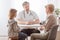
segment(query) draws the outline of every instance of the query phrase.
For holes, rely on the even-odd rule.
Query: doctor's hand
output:
[[[29,21],[28,24],[29,25],[33,24],[33,21]]]

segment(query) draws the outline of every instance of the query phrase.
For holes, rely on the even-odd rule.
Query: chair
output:
[[[8,40],[18,40],[18,37],[9,37]]]
[[[56,38],[57,31],[58,27],[58,25],[55,25],[51,30],[50,32],[47,40],[55,40]]]
[[[56,40],[60,40],[60,31],[57,32]]]
[[[56,39],[57,29],[58,29],[58,25],[54,25],[51,29],[49,33],[48,38],[45,40],[55,40]],[[34,40],[39,39],[37,40],[41,40],[43,39],[34,38]]]

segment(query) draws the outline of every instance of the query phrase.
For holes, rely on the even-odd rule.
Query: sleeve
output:
[[[20,27],[16,24],[18,23],[16,22],[13,24],[12,24],[14,32],[19,32],[20,31]]]
[[[37,14],[38,13],[32,12],[34,17],[34,19],[39,19],[39,18]]]
[[[50,17],[47,22],[45,26],[47,28],[46,31],[50,31],[49,30],[52,26],[54,24],[54,20],[53,17]]]
[[[16,20],[18,20],[22,19],[22,12],[19,12],[19,13],[16,18],[18,19]]]

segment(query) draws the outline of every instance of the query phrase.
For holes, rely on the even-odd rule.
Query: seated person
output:
[[[35,24],[39,24],[39,19],[34,11],[31,11],[29,8],[29,2],[26,1],[22,4],[24,9],[22,12],[21,11],[17,17],[18,24],[23,24],[28,25]],[[30,28],[26,27],[25,29],[24,27],[22,32],[26,33],[28,35],[30,35],[32,32],[33,31],[31,27]],[[29,32],[29,30],[30,30],[30,31]],[[28,34],[28,33],[29,33],[30,34]]]
[[[18,40],[13,38],[18,38],[20,40],[26,40],[24,39],[28,36],[27,35],[21,32],[20,33],[20,29],[18,25],[17,24],[17,23],[14,18],[16,17],[16,14],[17,10],[13,9],[11,9],[9,15],[8,26],[9,30],[8,28],[8,35],[10,39],[11,37],[11,40]]]
[[[34,40],[34,38],[39,38],[45,40],[47,39],[48,35],[48,34],[50,31],[50,29],[54,26],[52,25],[57,25],[56,17],[53,15],[54,9],[54,5],[53,4],[50,4],[46,5],[46,7],[47,19],[44,25],[42,26],[41,27],[42,30],[45,30],[44,33],[39,33],[41,34],[37,33],[33,33],[31,36],[31,40]],[[45,28],[44,29],[44,27],[45,27]]]

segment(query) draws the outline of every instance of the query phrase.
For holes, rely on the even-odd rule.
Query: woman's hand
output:
[[[45,30],[45,28],[42,24],[42,26],[40,26],[40,30]]]

